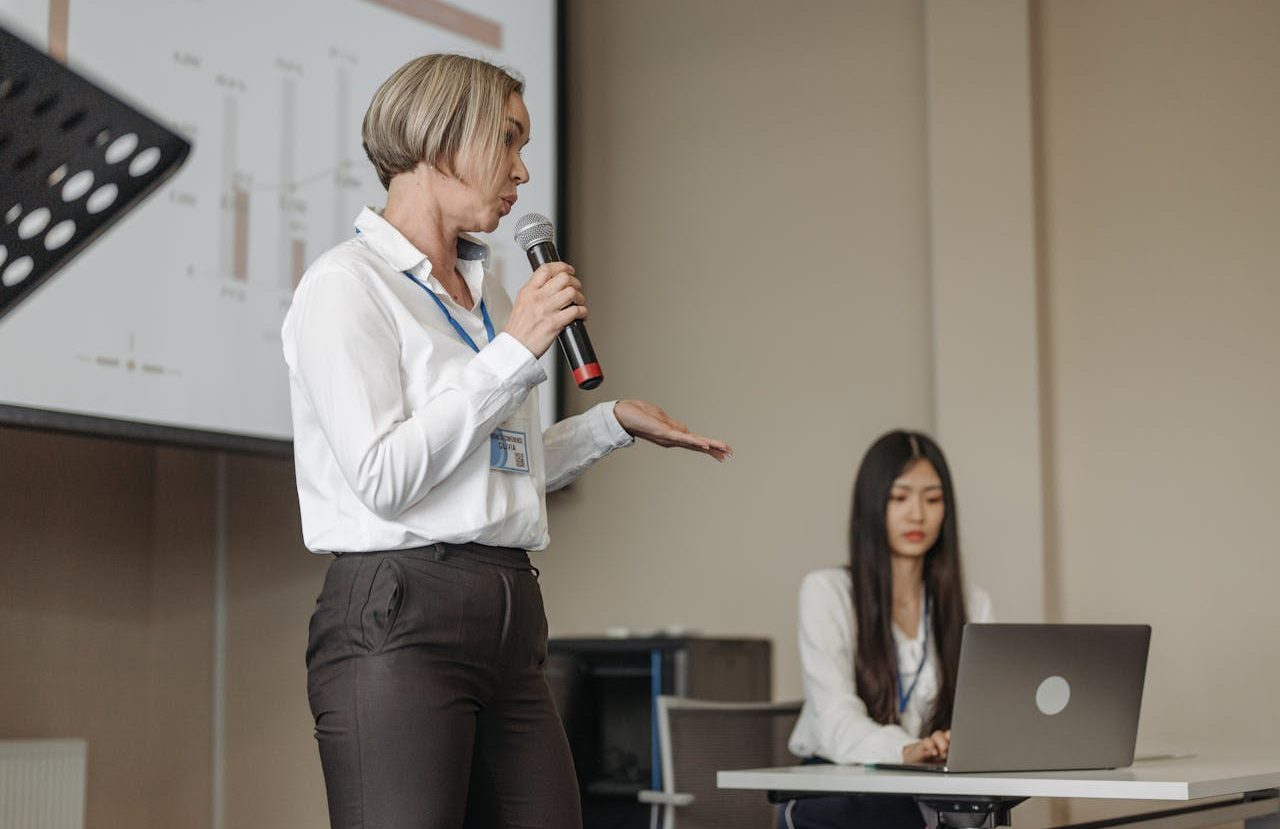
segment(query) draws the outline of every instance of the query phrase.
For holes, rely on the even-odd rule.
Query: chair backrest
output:
[[[716,773],[721,770],[791,765],[795,762],[785,747],[801,707],[801,702],[759,703],[736,703],[696,700],[679,697],[661,696],[657,700],[659,734],[664,792],[693,794],[692,803],[666,809],[665,829],[699,829],[770,829],[774,825],[775,809],[760,792],[721,790],[716,787]]]

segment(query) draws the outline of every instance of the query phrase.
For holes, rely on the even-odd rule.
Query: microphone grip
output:
[[[589,390],[598,387],[604,380],[602,369],[596,356],[585,327],[581,320],[576,320],[562,330],[557,339],[575,381],[579,388]],[[561,261],[552,241],[537,243],[526,250],[530,264],[534,270],[547,263]]]

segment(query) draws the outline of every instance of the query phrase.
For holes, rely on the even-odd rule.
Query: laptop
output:
[[[948,758],[941,763],[873,763],[873,768],[957,773],[1107,769],[1129,766],[1133,761],[1151,632],[1149,625],[967,624],[963,632]]]

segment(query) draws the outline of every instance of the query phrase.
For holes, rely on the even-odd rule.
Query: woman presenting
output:
[[[945,456],[933,440],[918,432],[895,431],[882,436],[868,449],[858,471],[853,494],[848,567],[815,570],[803,579],[799,597],[799,642],[806,699],[789,744],[790,750],[810,763],[925,762],[946,760],[962,633],[966,621],[991,622],[991,603],[984,591],[964,588],[954,489]],[[910,796],[833,796],[789,801],[779,813],[779,829],[835,829],[839,827],[874,826],[883,829],[920,829],[924,820]]]
[[[691,433],[656,406],[635,400],[605,403],[542,431],[536,387],[546,376],[537,361],[567,324],[588,314],[574,268],[561,262],[540,267],[512,301],[483,266],[485,248],[466,233],[494,231],[530,175],[519,155],[531,129],[520,80],[488,63],[456,55],[430,55],[408,62],[377,89],[363,123],[364,147],[388,193],[384,210],[362,210],[354,237],[323,254],[305,273],[285,320],[282,339],[290,376],[297,478],[305,543],[312,551],[335,553],[311,622],[307,657],[309,694],[334,829],[421,829],[463,826],[469,793],[485,792],[486,825],[577,829],[581,822],[572,759],[543,674],[548,634],[536,572],[526,552],[549,544],[545,492],[564,486],[598,459],[638,438],[726,458],[729,445]]]

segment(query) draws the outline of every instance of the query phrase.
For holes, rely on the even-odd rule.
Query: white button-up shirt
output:
[[[805,696],[802,712],[788,744],[791,752],[800,757],[819,756],[836,763],[902,762],[902,747],[919,739],[936,701],[939,688],[939,659],[933,638],[927,641],[928,653],[921,668],[921,654],[926,645],[925,624],[918,624],[915,637],[908,637],[896,624],[891,627],[896,648],[899,674],[904,689],[916,683],[906,708],[900,716],[901,724],[885,725],[872,719],[863,700],[857,694],[853,668],[856,651],[857,627],[852,605],[850,572],[845,568],[829,568],[808,573],[802,582],[799,597],[799,644]],[[978,588],[966,589],[966,608],[970,622],[992,622],[991,598]]]
[[[457,267],[477,304],[471,308],[460,307],[433,276],[428,259],[376,211],[366,207],[356,220],[357,235],[320,256],[304,273],[282,327],[283,351],[289,370],[296,467],[304,540],[313,552],[354,552],[403,549],[440,542],[471,542],[536,550],[549,544],[544,492],[566,485],[597,459],[633,441],[614,418],[612,401],[542,431],[536,387],[547,376],[526,346],[504,332],[488,342],[480,311],[482,300],[496,332],[504,328],[513,304],[498,280],[484,271],[485,247],[471,239],[459,239]],[[499,426],[527,433],[528,473],[490,469],[489,435]],[[433,300],[404,273],[411,273],[440,299],[480,349],[477,354],[462,340]]]

